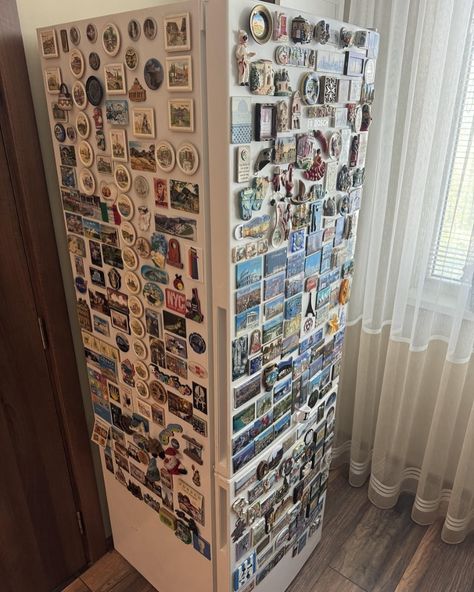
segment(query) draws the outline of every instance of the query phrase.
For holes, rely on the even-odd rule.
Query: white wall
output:
[[[287,7],[297,9],[315,14],[324,16],[328,18],[343,19],[344,0],[277,0],[276,4]]]
[[[63,219],[53,155],[44,90],[42,72],[37,46],[36,28],[66,22],[131,10],[164,4],[167,0],[83,0],[17,0],[17,5],[22,33],[30,82],[50,200],[52,214],[58,248],[73,336],[88,426],[91,434],[93,419],[88,383],[83,360],[83,348],[76,316],[75,305],[76,300],[72,280]],[[96,446],[92,444],[92,449],[106,534],[110,535],[110,528],[98,452]]]

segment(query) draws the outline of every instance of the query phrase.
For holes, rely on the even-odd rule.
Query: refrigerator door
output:
[[[212,283],[215,355],[215,442],[217,555],[219,591],[285,590],[319,539],[334,429],[334,416],[345,323],[345,312],[350,290],[358,215],[360,206],[379,34],[323,17],[249,0],[209,0],[207,14],[207,58],[209,133],[210,196],[213,239],[221,246],[212,249],[212,265],[219,277]],[[228,28],[225,40],[217,34],[223,22]]]
[[[100,445],[114,547],[161,592],[184,590],[207,592],[213,589],[213,496],[212,401],[209,393],[211,353],[208,258],[210,239],[208,222],[205,93],[205,75],[202,69],[203,20],[202,3],[198,0],[188,0],[135,11],[46,27],[38,32],[59,185],[58,199],[62,200],[95,420],[93,441]]]

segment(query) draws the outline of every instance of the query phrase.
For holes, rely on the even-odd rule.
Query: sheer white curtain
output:
[[[433,250],[445,201],[447,176],[459,113],[459,90],[463,75],[473,0],[351,0],[349,7],[349,22],[378,29],[382,38],[377,67],[376,90],[356,251],[355,274],[348,316],[344,360],[337,416],[335,458],[350,461],[350,482],[360,486],[370,474],[369,497],[379,507],[392,507],[403,490],[416,494],[412,515],[418,523],[428,524],[440,514],[446,516],[442,537],[447,542],[460,542],[474,525],[474,323],[472,300],[472,281],[474,265],[473,207],[465,211],[463,225],[471,228],[471,248],[463,254],[464,278],[458,282],[444,282],[430,273]],[[474,204],[473,182],[463,184],[463,191],[470,190],[470,204]]]

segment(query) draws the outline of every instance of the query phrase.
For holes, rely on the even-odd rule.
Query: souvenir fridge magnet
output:
[[[160,62],[155,58],[149,58],[145,64],[143,73],[145,82],[148,87],[152,90],[158,90],[163,82],[164,75],[164,71],[162,66]]]
[[[255,139],[258,141],[263,141],[272,140],[276,134],[275,126],[276,120],[276,113],[275,104],[266,104],[258,103],[255,107]]]
[[[95,52],[91,52],[89,55],[88,59],[89,65],[93,70],[97,71],[99,68],[101,63],[99,55]]]
[[[143,27],[143,32],[145,36],[148,40],[152,40],[155,39],[157,32],[157,24],[154,18],[152,17],[148,17],[144,20]]]
[[[256,55],[255,52],[248,51],[248,36],[246,32],[242,30],[239,31],[238,45],[235,51],[235,56],[237,64],[238,76],[238,84],[242,86],[249,86],[249,65],[250,59]]]
[[[93,106],[98,106],[102,102],[103,94],[103,89],[101,84],[99,80],[94,76],[90,76],[86,82],[86,94],[89,101]]]
[[[254,6],[250,14],[249,21],[249,26],[251,34],[255,41],[260,44],[265,44],[272,38],[273,30],[273,20],[270,11],[266,6],[261,4]]]
[[[302,81],[301,86],[301,95],[306,105],[313,105],[317,103],[320,91],[319,78],[315,72],[310,72],[305,75]]]
[[[252,106],[251,99],[247,97],[231,97],[231,144],[247,144],[251,142],[252,138]]]
[[[80,42],[81,38],[80,32],[78,28],[76,26],[72,26],[69,30],[69,34],[71,41],[73,45],[78,46]]]
[[[301,16],[299,16],[292,19],[291,28],[291,38],[294,43],[308,44],[311,41],[313,33],[313,27],[309,21]]]
[[[175,51],[191,50],[191,39],[190,18],[189,13],[183,13],[164,18],[165,50],[170,52]]]
[[[322,45],[326,44],[329,40],[330,36],[329,29],[330,31],[330,25],[326,21],[322,20],[315,25],[314,30],[314,38],[316,42]]]
[[[83,55],[81,51],[77,49],[72,49],[69,59],[69,66],[72,73],[74,77],[79,79],[83,76],[85,69],[85,64]]]
[[[237,147],[237,153],[236,162],[237,166],[236,177],[236,183],[244,183],[248,181],[250,176],[250,145],[245,145]]]
[[[141,27],[139,21],[135,19],[131,19],[128,24],[127,29],[128,34],[131,40],[137,42],[140,37],[141,31]]]
[[[80,109],[83,110],[87,107],[88,101],[87,97],[86,90],[82,82],[76,79],[72,86],[72,95],[74,104]]]
[[[56,33],[54,29],[48,29],[42,31],[39,33],[41,48],[42,57],[47,59],[59,57],[58,45],[57,44]]]
[[[124,68],[123,63],[116,63],[112,64],[108,64],[104,66],[104,73],[105,85],[106,93],[110,95],[117,95],[126,94],[126,81]]]
[[[283,42],[288,40],[288,18],[286,14],[281,12],[275,11],[273,17],[273,40]]]
[[[104,50],[108,55],[112,57],[116,56],[120,48],[120,34],[118,28],[113,23],[107,23],[102,32],[102,43]]]
[[[260,59],[250,62],[249,87],[252,94],[261,95],[273,95],[274,91],[274,74],[271,60]]]
[[[62,86],[61,81],[61,73],[59,68],[48,68],[44,70],[44,76],[46,89],[49,94],[59,94],[61,86]]]
[[[176,154],[176,160],[179,168],[184,174],[189,175],[193,175],[197,170],[199,166],[199,156],[197,150],[194,145],[188,142],[185,142],[178,147]]]
[[[274,92],[275,96],[291,96],[293,92],[290,85],[290,81],[289,74],[287,69],[281,69],[276,71],[274,75]]]
[[[137,67],[139,59],[138,57],[138,53],[135,48],[131,47],[128,47],[125,52],[125,63],[128,69],[133,70],[135,70]]]
[[[168,128],[172,131],[194,132],[194,106],[193,99],[168,100]]]

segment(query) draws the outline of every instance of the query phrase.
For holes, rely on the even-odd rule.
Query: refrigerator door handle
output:
[[[219,507],[219,513],[218,538],[219,550],[222,551],[226,549],[228,541],[228,530],[227,526],[228,514],[228,509],[227,490],[223,487],[219,485],[218,487]]]

